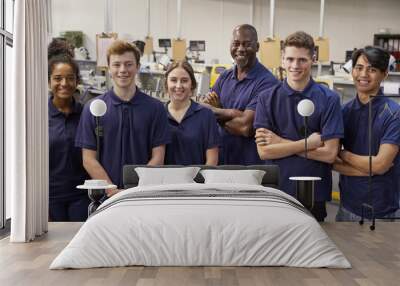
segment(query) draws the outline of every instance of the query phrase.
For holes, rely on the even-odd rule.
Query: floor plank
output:
[[[177,286],[184,285],[207,286],[223,285],[236,286],[295,285],[314,286],[325,285],[390,286],[399,285],[397,276],[400,271],[400,222],[378,222],[376,231],[370,231],[368,224],[361,226],[356,223],[329,223],[321,224],[329,236],[343,252],[352,264],[353,269],[315,269],[279,267],[127,267],[73,270],[64,270],[50,271],[48,267],[57,254],[63,249],[80,227],[81,223],[49,223],[49,233],[31,243],[9,243],[8,239],[0,240],[0,286],[36,285],[67,286],[82,285],[86,286],[95,285]]]

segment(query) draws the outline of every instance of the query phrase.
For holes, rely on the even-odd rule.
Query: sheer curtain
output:
[[[14,35],[14,46],[13,50],[14,66],[12,77],[12,94],[6,97],[6,128],[6,187],[11,190],[11,233],[10,242],[28,242],[47,231],[48,225],[48,151],[47,70],[48,4],[49,0],[21,0],[15,2]]]

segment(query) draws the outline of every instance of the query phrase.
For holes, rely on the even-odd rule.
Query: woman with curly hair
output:
[[[77,190],[76,186],[82,184],[88,176],[82,165],[82,157],[80,148],[74,146],[75,136],[82,109],[82,105],[74,99],[74,93],[80,80],[79,69],[78,65],[71,57],[71,50],[65,45],[53,42],[49,46],[49,53],[48,72],[48,81],[50,92],[48,103],[49,121],[49,217],[50,221],[84,221],[87,217],[87,209],[89,202],[86,192]]]

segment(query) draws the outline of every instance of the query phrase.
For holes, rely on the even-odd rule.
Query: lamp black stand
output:
[[[369,108],[368,115],[368,146],[369,166],[368,187],[368,203],[363,203],[361,207],[361,219],[359,222],[360,226],[364,224],[364,215],[366,210],[370,210],[372,223],[370,227],[370,230],[375,230],[375,216],[374,207],[372,203],[372,99],[376,96],[370,96],[370,99],[368,104]]]
[[[91,201],[91,202],[88,207],[88,216],[89,216],[100,206],[101,202],[105,197],[106,191],[105,193],[105,189],[88,189],[88,195]],[[100,140],[103,135],[103,129],[99,122],[99,116],[95,116],[95,121],[96,125],[95,129],[96,141],[96,158],[98,162],[100,162],[101,154],[100,155],[101,149],[101,140]]]
[[[372,201],[372,139],[373,135],[372,126],[372,104],[373,98],[378,97],[396,98],[400,98],[400,95],[370,95],[370,99],[368,104],[369,108],[368,113],[368,146],[369,166],[368,189],[368,202],[361,204],[361,219],[359,222],[360,225],[363,225],[365,216],[368,210],[371,214],[371,219],[372,223],[370,226],[370,230],[375,230],[375,214],[374,207]]]
[[[103,137],[103,129],[99,122],[99,116],[95,116],[95,120],[96,126],[95,130],[96,138],[96,158],[99,163],[100,161],[101,156],[100,158],[101,145],[100,138]]]
[[[105,189],[88,189],[88,197],[90,198],[91,202],[88,207],[88,217],[97,210],[97,209],[100,205],[102,200],[105,196]]]
[[[321,177],[315,177],[297,176],[295,177],[290,177],[289,180],[295,181],[296,185],[296,197],[304,206],[306,208],[310,211],[313,209],[314,205],[315,181],[321,180]],[[308,99],[303,99],[298,103],[297,108],[298,113],[302,116],[304,121],[304,125],[305,155],[305,159],[308,160],[308,146],[307,142],[308,138],[308,117],[312,115],[314,111],[314,105],[312,101]]]
[[[307,155],[308,151],[307,139],[308,135],[308,116],[304,116],[304,125],[305,147],[305,158],[307,161],[308,157]]]

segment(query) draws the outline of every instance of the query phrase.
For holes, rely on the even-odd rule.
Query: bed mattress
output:
[[[72,240],[51,264],[50,269],[110,267],[135,265],[154,266],[279,266],[349,268],[350,264],[341,252],[331,240],[317,222],[299,202],[290,196],[276,189],[251,185],[225,184],[194,184],[184,184],[136,187],[121,192],[104,202],[82,227]]]

